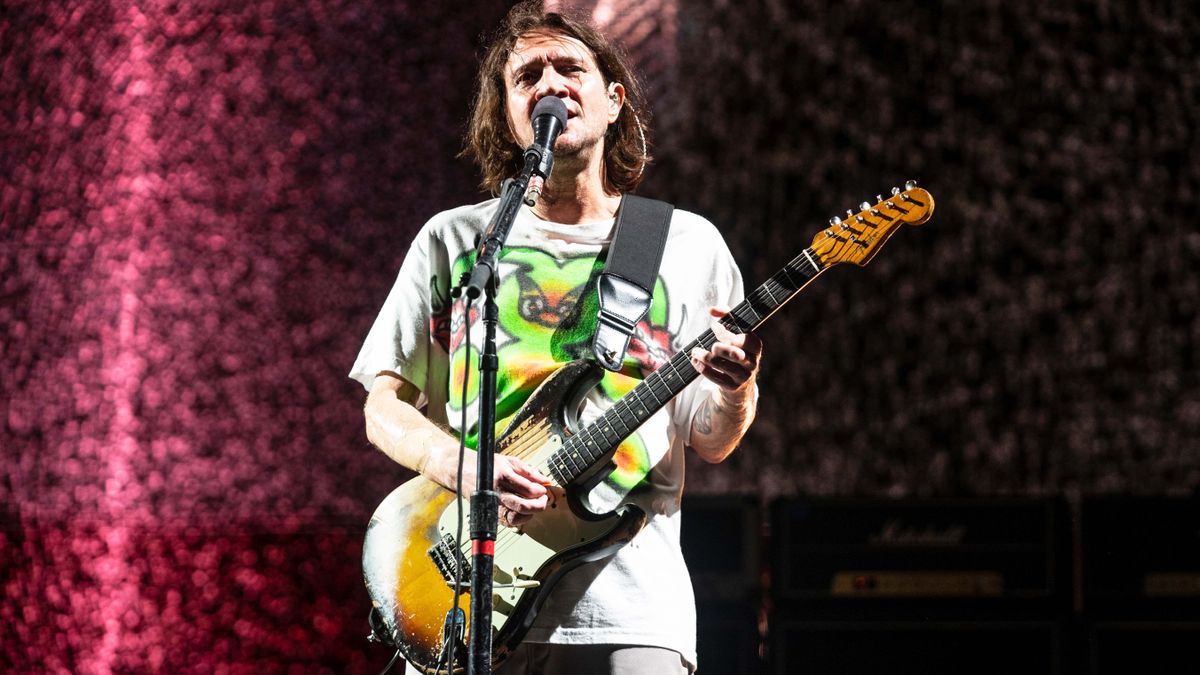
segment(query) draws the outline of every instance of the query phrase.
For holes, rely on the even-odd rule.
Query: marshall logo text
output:
[[[870,534],[868,538],[868,544],[884,546],[959,546],[964,542],[968,528],[963,525],[950,525],[942,527],[927,524],[916,526],[906,524],[899,518],[891,518],[885,522],[880,531]]]

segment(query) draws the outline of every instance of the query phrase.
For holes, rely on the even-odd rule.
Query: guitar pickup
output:
[[[456,578],[470,579],[472,575],[470,563],[463,555],[460,549],[456,546],[454,537],[448,533],[443,536],[442,540],[430,548],[427,553],[447,583],[453,587]]]

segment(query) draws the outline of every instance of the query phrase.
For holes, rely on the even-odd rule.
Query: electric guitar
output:
[[[588,512],[578,497],[611,469],[611,461],[618,444],[698,376],[688,357],[694,347],[710,348],[717,340],[711,328],[679,351],[589,425],[579,427],[577,415],[582,398],[601,380],[602,368],[589,360],[575,360],[542,382],[496,443],[498,453],[518,455],[551,479],[548,508],[516,529],[500,526],[494,548],[493,668],[502,663],[525,635],[546,595],[565,572],[581,563],[609,556],[641,530],[648,516],[632,503],[603,516]],[[462,640],[445,629],[453,601],[456,573],[466,586],[458,604],[464,614],[469,611],[470,541],[455,545],[459,511],[455,494],[419,475],[395,489],[374,511],[364,540],[363,559],[365,582],[374,607],[376,635],[397,647],[408,662],[427,674],[438,670],[446,643]],[[719,321],[735,334],[754,331],[820,273],[838,263],[866,264],[902,224],[921,225],[933,215],[933,196],[910,181],[873,205],[863,201],[857,214],[847,211],[846,219],[832,218],[828,227],[815,236],[811,244]],[[465,649],[456,661],[465,667]]]

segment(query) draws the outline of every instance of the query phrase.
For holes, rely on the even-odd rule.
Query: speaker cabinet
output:
[[[687,496],[682,500],[681,548],[691,576],[697,600],[736,601],[756,601],[761,594],[760,576],[762,571],[762,511],[756,496]]]
[[[682,508],[681,547],[691,575],[697,606],[697,649],[700,672],[716,675],[755,675],[763,672],[759,619],[762,596],[761,576],[762,572],[762,511],[756,496],[689,496],[684,498]]]

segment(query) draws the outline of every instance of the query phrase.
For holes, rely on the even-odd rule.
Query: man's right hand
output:
[[[516,527],[527,521],[535,514],[545,510],[549,504],[548,486],[552,481],[523,460],[498,453],[494,458],[494,486],[499,495],[501,525]],[[449,489],[455,490],[457,466],[457,449],[451,452],[445,451],[439,452],[436,461],[431,461],[426,467],[425,476]],[[467,450],[463,461],[462,495],[468,497],[475,491],[477,459],[475,451]]]
[[[458,461],[458,440],[423,416],[414,406],[420,396],[418,388],[396,373],[384,372],[375,378],[365,406],[367,435],[371,442],[400,464],[419,472],[428,479],[450,490],[455,490]],[[498,454],[494,456],[494,486],[500,497],[499,517],[502,524],[515,527],[547,508],[549,501],[547,487],[552,481],[529,464],[517,458]],[[467,449],[463,465],[463,494],[469,497],[475,488],[477,459],[474,451]]]

